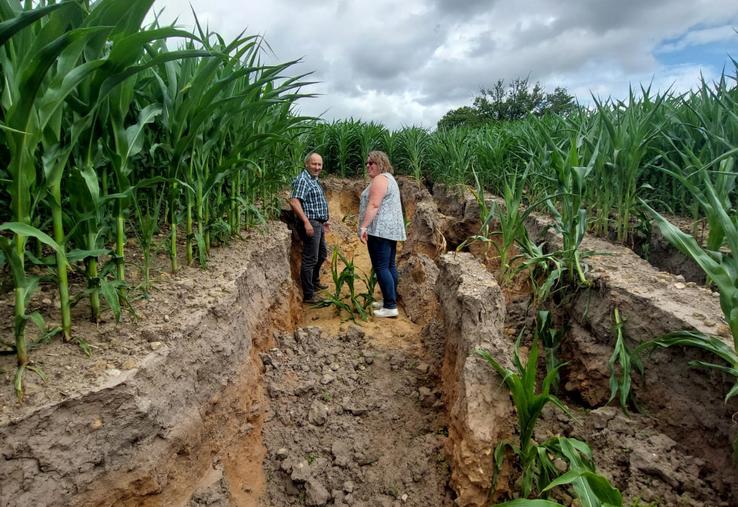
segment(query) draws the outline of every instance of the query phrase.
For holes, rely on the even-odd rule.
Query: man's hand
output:
[[[360,230],[359,238],[363,244],[367,244],[368,238],[367,228],[362,227]]]
[[[304,223],[305,232],[307,236],[307,237],[312,238],[314,234],[314,229],[312,225],[308,219]]]

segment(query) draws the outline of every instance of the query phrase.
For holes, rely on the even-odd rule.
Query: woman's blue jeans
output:
[[[396,251],[396,241],[368,235],[367,246],[372,265],[377,277],[378,283],[383,296],[384,308],[391,309],[397,308],[397,294],[398,276],[395,263]]]

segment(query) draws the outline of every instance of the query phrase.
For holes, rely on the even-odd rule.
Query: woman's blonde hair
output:
[[[393,174],[393,168],[386,153],[382,151],[372,151],[368,153],[367,159],[376,163],[379,168],[381,173],[388,173]]]

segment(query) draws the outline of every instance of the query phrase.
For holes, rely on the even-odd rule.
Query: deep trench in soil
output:
[[[413,323],[403,311],[399,318],[351,322],[345,312],[338,316],[336,309],[306,307],[297,329],[277,334],[275,347],[259,354],[264,373],[267,408],[262,429],[265,458],[263,462],[265,485],[261,504],[277,507],[292,505],[399,505],[440,506],[453,505],[453,494],[449,487],[450,468],[444,449],[447,432],[445,410],[438,372],[422,339],[422,327]],[[354,214],[340,214],[351,205],[352,195],[332,196],[333,225],[328,236],[329,249],[337,248],[352,259],[357,270],[368,274],[371,267],[365,247],[355,239]],[[333,292],[329,257],[323,269],[322,279]]]
[[[423,327],[412,322],[404,311],[395,319],[350,320],[345,312],[339,314],[334,307],[319,308],[301,304],[299,321],[292,327],[262,329],[254,343],[248,369],[251,373],[226,390],[217,404],[212,420],[219,419],[213,437],[226,434],[229,442],[220,451],[206,444],[196,450],[204,458],[206,474],[192,472],[203,466],[192,466],[193,456],[173,468],[165,490],[149,497],[132,496],[126,505],[227,505],[280,507],[294,505],[372,505],[452,506],[454,494],[449,484],[450,467],[444,447],[448,433],[439,368],[423,340]],[[361,272],[370,273],[371,266],[366,248],[356,238],[355,196],[348,192],[328,194],[333,222],[327,237],[329,249],[339,248]],[[329,286],[325,293],[334,291],[329,257],[322,269],[321,281]],[[292,265],[293,279],[298,277],[300,244],[293,237]],[[357,290],[365,288],[357,281]]]
[[[160,435],[132,434],[122,450],[100,452],[125,454],[127,447],[152,438],[151,464],[141,472],[117,469],[78,488],[84,495],[70,496],[72,505],[234,505],[251,507],[319,505],[390,506],[488,505],[490,492],[499,500],[515,497],[517,472],[505,468],[495,488],[491,488],[492,448],[502,438],[514,441],[517,435],[510,397],[500,380],[472,351],[482,345],[509,362],[515,337],[525,328],[528,337],[535,321],[529,287],[523,278],[502,290],[489,272],[495,270],[495,261],[474,247],[475,258],[467,254],[442,256],[443,252],[477,230],[478,225],[463,198],[451,193],[443,203],[430,201],[430,194],[415,182],[403,180],[403,199],[413,232],[397,256],[406,265],[399,318],[349,321],[346,313],[303,305],[298,296],[299,243],[293,241],[291,256],[292,287],[288,297],[260,315],[245,316],[210,307],[224,292],[218,284],[202,298],[191,298],[198,280],[173,281],[168,293],[171,309],[159,309],[166,322],[181,298],[187,308],[223,317],[208,323],[213,333],[227,333],[246,322],[259,322],[246,347],[249,356],[231,373],[218,376],[203,368],[204,384],[220,383],[200,404],[199,413],[177,413],[177,435],[171,435],[160,425]],[[566,339],[559,352],[565,361],[559,394],[576,415],[573,419],[548,406],[534,434],[538,443],[559,434],[589,442],[596,465],[623,493],[627,506],[735,505],[737,479],[728,446],[737,433],[729,417],[737,411],[735,403],[724,405],[721,397],[730,384],[718,374],[693,374],[682,357],[655,353],[649,383],[635,381],[646,411],[627,414],[608,401],[607,359],[612,350],[610,329],[600,329],[615,303],[625,310],[637,330],[658,319],[651,303],[603,286],[554,315],[558,325],[566,322]],[[355,237],[359,182],[333,181],[328,190],[332,226],[328,236],[329,248],[338,248],[365,274],[371,269],[366,249]],[[620,284],[634,286],[633,294],[688,289],[667,274],[657,273],[652,280],[639,275]],[[27,457],[23,445],[15,443],[4,459],[25,460],[29,478],[54,468]],[[714,299],[708,289],[704,297],[710,308],[686,295],[700,320],[715,326]],[[82,433],[107,427],[94,406],[91,412],[75,412]],[[618,279],[617,265],[626,262],[619,252],[600,262],[607,278]],[[119,376],[132,367],[109,358],[102,366],[105,375]],[[166,329],[154,328],[138,348],[169,347],[158,341]],[[196,370],[208,349],[198,350],[177,367]],[[322,280],[332,292],[330,257],[322,269]],[[567,506],[573,500],[563,491],[553,497]],[[103,456],[98,463],[79,465],[88,469],[106,464]],[[221,279],[229,280],[236,270],[225,269]],[[6,505],[25,505],[22,495]],[[217,349],[221,357],[238,352]],[[688,351],[690,359],[706,359]],[[450,286],[468,284],[464,291]]]

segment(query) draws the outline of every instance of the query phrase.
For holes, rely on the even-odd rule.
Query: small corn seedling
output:
[[[460,244],[456,249],[457,253],[462,250],[474,242],[482,242],[488,247],[490,243],[495,244],[491,239],[492,233],[491,228],[496,217],[495,212],[495,205],[489,206],[485,196],[485,191],[479,180],[476,171],[473,171],[475,182],[475,189],[471,191],[479,208],[479,213],[481,225],[479,232],[475,235],[469,237]]]
[[[316,304],[317,307],[325,307],[334,306],[339,314],[346,312],[350,320],[355,321],[357,316],[364,321],[368,320],[369,314],[368,310],[373,300],[373,290],[376,284],[376,275],[372,274],[368,276],[364,275],[364,282],[368,291],[364,293],[358,293],[355,284],[360,278],[353,261],[346,258],[337,247],[334,247],[331,262],[331,272],[334,285],[334,292]],[[339,270],[339,262],[343,264],[343,268]]]
[[[522,270],[527,270],[531,282],[533,298],[532,305],[539,305],[545,302],[556,292],[561,289],[561,282],[564,278],[565,268],[562,261],[557,257],[556,253],[545,253],[543,249],[544,244],[537,244],[528,237],[526,233],[519,245],[525,258],[524,262],[518,268]]]
[[[613,310],[614,330],[616,341],[613,352],[608,362],[608,366],[610,373],[610,378],[609,382],[611,393],[608,403],[615,399],[619,392],[618,400],[623,411],[627,414],[629,405],[633,405],[638,411],[638,407],[633,393],[631,389],[632,385],[632,377],[633,369],[637,370],[641,376],[644,374],[644,368],[639,355],[636,351],[632,351],[625,343],[624,324],[617,307]]]
[[[550,392],[555,376],[563,363],[546,373],[540,392],[537,388],[537,365],[539,354],[538,340],[534,340],[525,364],[520,360],[519,349],[521,334],[516,341],[513,359],[515,370],[508,369],[495,360],[488,351],[479,349],[477,353],[502,377],[505,384],[510,390],[517,415],[520,435],[518,447],[507,441],[498,445],[494,452],[495,472],[500,472],[506,449],[512,451],[517,458],[522,472],[520,484],[522,498],[499,504],[501,506],[557,506],[561,504],[546,499],[553,488],[571,485],[574,494],[584,507],[621,506],[622,500],[620,492],[612,486],[606,478],[596,473],[590,448],[583,442],[572,438],[554,437],[540,444],[533,439],[535,426],[546,404],[552,403],[567,414],[572,415],[563,402]],[[553,462],[557,457],[567,462],[567,471],[561,474]],[[544,498],[535,500],[527,499],[534,493]]]
[[[557,189],[555,194],[545,201],[550,213],[554,220],[554,228],[562,237],[563,246],[558,255],[565,265],[570,280],[584,286],[588,285],[581,258],[589,254],[580,251],[580,246],[584,238],[587,226],[587,212],[583,198],[586,180],[591,173],[598,157],[598,147],[590,148],[584,137],[579,137],[571,140],[568,152],[557,146],[552,152],[552,159],[557,178]]]
[[[479,233],[468,238],[457,247],[457,252],[475,241],[484,243],[487,248],[491,245],[495,250],[499,263],[499,280],[502,286],[509,285],[520,271],[514,264],[521,256],[515,254],[515,246],[527,241],[528,237],[525,225],[526,220],[541,202],[532,204],[523,210],[523,192],[527,175],[527,170],[520,175],[514,173],[504,176],[502,184],[504,205],[493,202],[489,205],[485,197],[485,190],[474,170],[475,188],[472,192],[480,209],[480,219],[482,224]],[[491,229],[496,222],[498,230]]]
[[[562,331],[554,327],[551,313],[547,310],[538,310],[536,313],[536,320],[534,332],[534,339],[539,340],[543,345],[547,372],[553,371],[557,372],[552,382],[552,387],[555,392],[558,388],[559,380],[558,370],[561,363],[558,357],[558,353],[563,335]]]
[[[149,291],[151,286],[150,281],[151,255],[154,245],[154,237],[159,231],[161,212],[165,196],[165,192],[161,191],[158,196],[134,191],[133,196],[134,209],[137,226],[133,228],[137,235],[138,241],[143,253],[142,280],[140,286],[145,297],[148,297]]]

